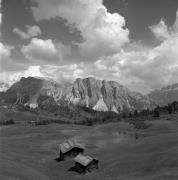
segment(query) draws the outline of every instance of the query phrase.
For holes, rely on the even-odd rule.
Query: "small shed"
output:
[[[60,152],[59,157],[59,161],[62,161],[69,157],[73,158],[77,156],[77,155],[81,153],[82,155],[84,151],[84,147],[79,144],[73,140],[68,140],[64,142],[59,145],[59,150]]]
[[[80,154],[78,155],[74,158],[75,164],[75,171],[81,174],[82,174],[93,171],[93,170],[98,169],[98,162],[99,162],[98,160],[93,158],[89,156],[85,156],[85,155]]]

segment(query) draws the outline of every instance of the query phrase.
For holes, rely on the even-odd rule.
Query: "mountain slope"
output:
[[[102,97],[103,101],[106,105],[108,109],[108,110],[112,110],[120,112],[124,110],[131,110],[136,109],[140,110],[144,109],[151,108],[154,106],[154,102],[147,97],[148,96],[143,96],[142,94],[134,92],[132,92],[127,88],[114,81],[97,80],[93,78],[88,78],[82,79],[78,78],[74,83],[72,88],[72,92],[70,94],[70,98],[72,99],[71,103],[75,99],[75,103],[83,106],[87,106],[91,108],[95,107],[97,105],[98,107],[98,100],[100,105],[101,103],[102,105],[100,106],[105,106],[101,102]]]
[[[53,98],[55,102],[59,103],[59,100],[62,100],[62,98],[68,91],[68,87],[70,90],[71,84],[59,84],[53,81],[37,78],[31,77],[27,77],[29,78],[21,78],[21,80],[12,85],[5,93],[3,99],[7,102],[17,104],[21,103],[27,105],[31,107],[38,107],[38,100],[39,100],[41,96],[51,97]]]
[[[149,96],[149,97],[155,101],[158,105],[163,106],[174,101],[178,101],[178,82],[177,84],[169,85],[171,86],[164,87],[158,90],[153,91],[147,95]]]
[[[73,84],[68,83],[64,83],[60,84],[55,82],[51,80],[41,79],[39,78],[29,77],[27,78],[23,78],[19,81],[13,85],[4,93],[3,98],[6,102],[17,104],[21,103],[30,106],[31,108],[35,108],[39,106],[45,106],[49,107],[51,104],[59,106],[69,105],[82,106],[92,108],[98,111],[109,111],[120,112],[124,110],[133,110],[135,109],[140,110],[149,108],[153,108],[154,104],[148,97],[136,92],[132,92],[127,88],[114,81],[96,80],[98,79],[90,78],[81,79],[77,78]]]

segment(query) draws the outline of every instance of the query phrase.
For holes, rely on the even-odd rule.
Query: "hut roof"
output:
[[[78,155],[74,158],[74,161],[79,163],[84,166],[86,166],[91,162],[93,161],[93,158],[89,156],[85,156],[85,155],[80,154]]]
[[[61,153],[65,153],[76,147],[83,149],[83,147],[79,144],[77,142],[70,140],[68,140],[64,142],[59,145],[59,149],[63,152]]]

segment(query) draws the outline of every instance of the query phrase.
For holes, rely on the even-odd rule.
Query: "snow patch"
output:
[[[118,114],[118,112],[114,104],[111,110],[112,111]]]
[[[108,108],[105,103],[103,99],[104,98],[100,98],[96,104],[92,109],[98,111],[105,111],[103,112],[108,111]]]

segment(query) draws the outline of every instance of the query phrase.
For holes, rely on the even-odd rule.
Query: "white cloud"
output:
[[[71,82],[75,80],[77,78],[82,76],[83,71],[81,68],[80,70],[80,66],[76,64],[70,64],[72,65],[68,65],[58,66],[52,65],[34,66],[29,66],[26,70],[20,71],[10,72],[6,72],[0,73],[0,82],[8,82],[10,86],[11,85],[15,82],[19,80],[20,80],[21,77],[29,77],[29,76],[33,77],[50,78],[59,82],[67,81]]]
[[[58,81],[72,81],[79,77],[83,78],[91,76],[101,79],[114,80],[129,87],[130,89],[144,92],[170,84],[178,82],[178,13],[174,24],[170,27],[162,20],[156,25],[150,26],[150,29],[157,39],[161,40],[159,45],[155,47],[147,47],[139,42],[130,43],[126,48],[124,47],[125,43],[129,42],[129,30],[124,29],[125,23],[125,19],[117,13],[113,14],[109,13],[101,0],[50,0],[35,0],[39,3],[39,7],[34,7],[33,9],[34,17],[38,20],[60,17],[67,20],[67,25],[80,31],[83,41],[77,44],[80,49],[83,56],[92,56],[95,61],[93,64],[91,62],[87,61],[77,64],[70,64],[60,65],[66,63],[60,60],[67,60],[66,56],[70,53],[70,48],[65,46],[61,43],[57,43],[49,39],[45,40],[37,38],[32,38],[29,44],[22,46],[21,50],[25,57],[29,60],[30,68],[27,70],[8,74],[7,78],[12,78],[26,76],[33,76],[48,77]],[[0,46],[0,53],[5,57],[10,57],[10,49],[1,43]],[[26,33],[28,33],[31,37],[41,33],[37,30],[30,32],[27,27]]]
[[[169,28],[165,23],[164,26],[170,31],[167,31],[167,36],[164,35],[161,32],[159,37],[163,37],[161,44],[155,47],[145,48],[138,48],[139,46],[135,49],[127,51],[123,50],[115,55],[110,56],[106,56],[101,59],[101,58],[94,63],[94,67],[90,67],[90,73],[95,75],[97,77],[102,77],[108,79],[112,79],[126,85],[132,89],[141,91],[146,92],[155,88],[160,88],[166,85],[178,82],[178,39],[178,27],[177,29],[178,15],[173,26]]]
[[[44,77],[44,76],[41,72],[41,67],[39,66],[31,66],[21,74],[23,75],[21,76],[26,77],[30,76],[35,77]]]
[[[34,63],[39,63],[41,62],[49,64],[53,63],[57,63],[61,61],[63,58],[63,56],[67,54],[69,50],[68,50],[69,48],[60,43],[55,44],[51,39],[44,40],[36,38],[33,38],[29,44],[25,46],[25,44],[21,49],[21,50],[24,56],[29,60]]]
[[[143,47],[143,45],[139,43],[130,44],[128,49],[122,50],[115,54],[111,55],[106,55],[101,57],[92,64],[88,62],[84,62],[79,64],[62,65],[45,65],[41,66],[40,71],[45,77],[50,77],[58,81],[72,81],[78,77],[84,78],[90,76],[100,79],[114,80],[129,87],[129,88],[133,90],[137,90],[143,92],[147,92],[155,88],[159,88],[165,85],[177,82],[178,80],[178,29],[176,28],[177,18],[173,26],[169,27],[165,24],[165,25],[169,31],[169,36],[164,37],[159,45],[155,47]],[[50,51],[46,54],[52,54],[52,58],[57,52],[57,46],[51,41],[47,40],[42,40],[36,39],[35,41],[33,40],[26,48],[29,50],[25,53],[29,52],[33,54],[33,58],[37,55],[32,53],[37,49],[37,53],[41,52],[44,57],[45,52]],[[42,50],[38,49],[41,48]]]
[[[0,73],[0,82],[3,82],[8,83],[9,87],[10,86],[17,81],[20,80],[21,77],[30,77],[28,76],[35,77],[43,77],[45,76],[41,73],[40,69],[41,71],[41,67],[39,66],[29,66],[28,69],[27,69],[23,71],[8,72],[4,72]]]
[[[32,26],[26,25],[25,27],[27,32],[25,32],[21,30],[18,28],[14,28],[13,31],[15,33],[21,37],[23,39],[30,39],[31,37],[35,37],[41,34],[41,30],[39,26]]]
[[[32,37],[39,36],[37,35],[41,34],[41,30],[39,26],[30,26],[28,25],[26,26],[28,35],[30,35]]]
[[[82,70],[80,65],[75,64],[72,64],[68,65],[63,65],[59,66],[51,65],[47,65],[43,66],[43,69],[42,67],[41,71],[46,77],[51,78],[59,82],[67,81],[71,81],[70,82],[75,80],[76,78],[81,77],[82,77],[84,73],[83,70]]]
[[[60,17],[67,20],[67,24],[74,27],[79,30],[83,39],[82,43],[77,43],[80,48],[82,55],[89,56],[99,56],[107,54],[114,53],[118,52],[124,44],[129,42],[129,30],[124,28],[125,24],[125,20],[122,16],[117,13],[112,14],[108,12],[106,8],[103,4],[102,0],[75,0],[71,1],[61,0],[62,1],[54,0],[50,1],[46,0],[37,0],[39,7],[33,7],[33,13],[36,20],[49,19],[53,18]]]
[[[151,26],[150,27],[151,30],[158,39],[163,40],[168,38],[169,36],[169,32],[168,27],[162,19],[159,23],[159,24]]]
[[[11,47],[7,46],[0,42],[0,60],[1,60],[6,57],[9,57],[11,53]]]
[[[98,70],[107,70],[107,65],[106,67],[103,63],[102,65],[102,60],[97,60],[94,64]]]
[[[166,21],[162,20],[157,24],[149,27],[152,32],[155,36],[157,38],[163,40],[170,38],[172,36],[173,36],[178,33],[178,10],[176,13],[176,19],[174,25],[172,27],[168,27],[165,22]]]
[[[14,28],[13,31],[15,33],[18,35],[23,39],[29,39],[30,37],[28,34],[18,28]]]

